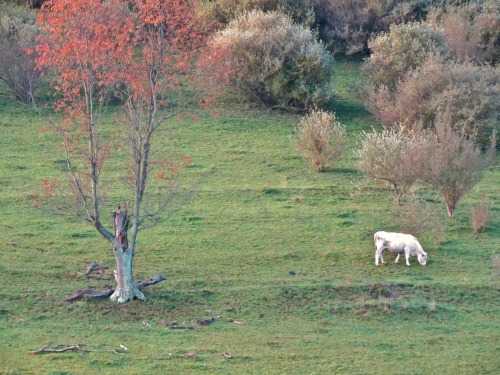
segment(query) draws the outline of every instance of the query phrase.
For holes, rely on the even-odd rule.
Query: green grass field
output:
[[[197,192],[168,222],[140,234],[134,269],[138,280],[164,273],[168,280],[146,289],[147,301],[117,305],[107,300],[83,300],[72,303],[61,302],[63,297],[90,286],[103,289],[114,280],[89,278],[80,275],[93,260],[113,270],[114,259],[110,246],[89,226],[71,218],[53,215],[33,207],[29,198],[43,179],[61,176],[63,154],[56,140],[40,133],[47,120],[9,98],[5,87],[0,98],[0,235],[0,370],[5,374],[455,374],[497,374],[500,370],[500,312],[499,299],[500,245],[499,156],[483,179],[459,205],[454,220],[447,219],[445,237],[437,249],[430,235],[419,238],[430,259],[424,268],[413,258],[411,268],[390,262],[386,267],[374,267],[373,232],[400,229],[391,217],[395,206],[385,188],[364,182],[353,155],[360,131],[370,131],[373,121],[355,98],[359,64],[349,60],[337,62],[336,85],[338,94],[331,108],[348,130],[348,147],[341,161],[320,175],[295,152],[288,138],[299,117],[260,110],[227,102],[217,118],[204,115],[179,122],[175,134],[164,134],[168,149],[191,156],[192,165],[183,172],[183,190]],[[486,233],[477,234],[471,229],[468,208],[483,199],[492,206],[492,219]],[[27,352],[56,344],[65,345],[78,344],[95,352],[69,352],[31,356]],[[427,187],[417,191],[444,213],[446,207]],[[108,200],[109,212],[126,198],[126,191],[120,187]],[[194,330],[170,330],[164,325],[173,321]],[[210,325],[198,325],[193,319],[220,317]],[[117,178],[119,166],[111,160],[110,175]],[[186,353],[196,353],[196,360],[182,355]],[[104,350],[119,350],[119,355]]]

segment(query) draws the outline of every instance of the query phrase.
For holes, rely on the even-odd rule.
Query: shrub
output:
[[[391,26],[389,32],[380,34],[379,36],[369,42],[369,47],[372,53],[371,55],[365,62],[362,69],[364,74],[371,85],[370,91],[377,92],[380,88],[385,86],[389,93],[393,93],[401,79],[410,71],[420,66],[432,55],[441,57],[445,59],[449,58],[450,53],[448,47],[445,43],[445,36],[443,31],[423,23],[408,23],[410,24],[396,25]]]
[[[483,146],[487,143],[492,132],[498,125],[497,113],[500,109],[500,67],[474,65],[470,62],[464,63],[446,62],[439,58],[431,57],[421,66],[405,75],[393,93],[385,88],[367,91],[367,104],[370,110],[383,125],[388,126],[398,123],[402,123],[416,131],[421,127],[426,128],[431,127],[435,119],[445,108],[449,109],[452,124],[455,129],[461,129],[470,135],[475,134],[477,142]]]
[[[246,12],[259,9],[266,12],[273,11],[279,11],[288,15],[296,22],[308,27],[312,25],[315,19],[311,1],[312,0],[245,0],[241,1],[229,0],[201,0],[196,5],[198,15],[203,18],[204,22],[211,24],[227,25],[232,20],[238,16]]]
[[[449,46],[452,53],[457,60],[464,61],[471,59],[478,61],[482,60],[482,53],[479,45],[480,41],[480,35],[479,30],[475,27],[473,19],[474,5],[468,5],[436,7],[429,13],[428,22],[444,30],[446,44]]]
[[[478,1],[457,5],[451,5],[433,8],[428,17],[428,21],[444,30],[446,43],[448,44],[455,58],[462,61],[471,60],[481,63],[485,62],[496,63],[500,61],[500,5],[497,1],[491,0]]]
[[[313,5],[321,38],[329,44],[329,46],[335,53],[350,54],[367,51],[367,44],[370,37],[374,34],[388,29],[390,11],[399,0],[314,0]]]
[[[334,113],[327,112],[319,110],[313,110],[307,115],[301,118],[295,133],[292,137],[294,145],[304,158],[309,159],[316,167],[318,172],[323,172],[326,165],[339,158],[342,152],[346,135],[345,128],[338,122]]]
[[[471,225],[475,232],[481,232],[485,231],[488,225],[491,218],[491,211],[489,206],[484,203],[484,201],[480,201],[482,202],[477,206],[470,208]]]
[[[421,21],[426,19],[430,10],[433,5],[438,6],[448,2],[450,0],[401,0],[397,1],[394,7],[391,12],[390,17],[393,22],[397,20],[399,21],[396,23],[405,23],[413,21]],[[461,1],[463,0],[456,0]]]
[[[228,48],[241,64],[240,74],[233,82],[234,87],[244,96],[253,102],[259,102],[267,107],[296,108],[304,109],[313,106],[321,106],[332,96],[331,77],[331,66],[332,58],[323,45],[316,40],[316,35],[308,29],[293,23],[290,17],[277,12],[264,13],[260,10],[253,10],[238,17],[229,23],[228,27],[216,35],[213,41],[213,48]]]
[[[484,60],[491,63],[496,64],[500,63],[500,3],[495,0],[485,0],[482,4],[481,9],[482,9],[481,13],[476,16],[475,21],[475,26],[479,28],[481,36],[480,47],[481,45]]]
[[[359,160],[358,165],[359,169],[364,173],[366,177],[388,183],[391,187],[393,196],[397,205],[401,205],[405,195],[415,183],[418,178],[418,171],[416,167],[420,162],[419,158],[421,154],[419,152],[421,141],[413,132],[407,132],[403,126],[385,129],[382,132],[362,133],[361,148],[356,153]]]
[[[0,22],[0,63],[0,80],[4,81],[13,93],[17,100],[27,103],[34,101],[34,93],[39,81],[41,74],[40,70],[35,70],[35,65],[36,54],[35,49],[36,43],[36,39],[39,33],[39,29],[34,23],[34,16],[29,11],[14,7],[1,15]]]
[[[428,183],[436,189],[444,199],[449,216],[454,217],[456,205],[480,179],[484,171],[494,156],[496,143],[496,131],[492,135],[490,148],[484,156],[479,148],[475,145],[472,139],[463,132],[453,129],[451,116],[448,109],[435,122],[433,131],[428,133],[420,148],[421,154],[427,157],[422,158],[418,169],[422,180]]]

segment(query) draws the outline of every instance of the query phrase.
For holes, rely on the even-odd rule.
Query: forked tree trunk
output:
[[[128,204],[126,204],[123,211],[119,208],[117,212],[112,214],[115,231],[115,237],[113,245],[117,268],[115,274],[117,285],[115,292],[111,295],[110,299],[119,303],[123,303],[136,298],[143,300],[145,300],[145,296],[139,289],[134,281],[132,264],[134,253],[134,246],[129,246],[127,238],[127,232],[129,228],[128,213]]]

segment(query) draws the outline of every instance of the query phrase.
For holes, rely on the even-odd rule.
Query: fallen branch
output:
[[[146,287],[156,284],[162,281],[166,280],[166,277],[162,275],[159,275],[145,281],[139,281],[138,280],[137,285],[139,288]]]
[[[115,289],[111,288],[105,291],[98,291],[91,289],[78,289],[73,295],[63,298],[64,303],[65,302],[72,302],[82,297],[89,298],[104,298],[109,297],[113,294]]]
[[[97,264],[96,262],[92,262],[89,266],[85,272],[85,276],[87,276],[88,277],[91,272],[96,268],[97,268]]]
[[[192,321],[196,322],[201,325],[208,325],[212,323],[221,317],[218,316],[216,317],[212,317],[207,319],[198,317],[199,318],[196,318]]]
[[[61,353],[69,351],[80,352],[107,352],[115,354],[124,354],[113,350],[92,350],[83,348],[79,345],[50,345],[52,346],[47,346],[37,350],[32,351],[28,351],[28,354],[44,354],[57,353]]]
[[[106,298],[111,296],[114,292],[116,288],[109,288],[108,290],[100,291],[92,289],[78,289],[74,294],[64,298],[63,299],[64,302],[72,302],[82,297],[89,298]],[[158,283],[166,279],[166,277],[162,275],[159,275],[145,281],[138,281],[136,285],[140,288],[147,287]]]

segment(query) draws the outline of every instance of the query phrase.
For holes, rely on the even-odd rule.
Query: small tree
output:
[[[386,129],[381,132],[363,133],[361,143],[361,147],[357,152],[357,156],[359,160],[358,166],[365,176],[373,179],[387,182],[391,186],[393,196],[397,205],[401,205],[405,195],[416,182],[419,175],[418,166],[420,162],[420,154],[421,140],[412,132],[406,131],[404,127]]]
[[[427,157],[423,158],[419,173],[422,180],[428,183],[438,191],[444,199],[449,217],[454,217],[455,210],[458,203],[481,178],[483,172],[494,156],[496,144],[496,131],[492,133],[490,148],[484,156],[479,148],[475,145],[472,138],[461,131],[453,129],[450,111],[445,111],[443,115],[439,116],[434,125],[434,129],[426,138],[421,147],[421,152]]]
[[[178,177],[177,164],[153,147],[159,131],[173,118],[177,116],[190,105],[199,103],[208,89],[212,89],[218,81],[219,56],[205,55],[204,50],[206,31],[197,24],[189,0],[155,0],[53,0],[44,5],[39,21],[45,31],[40,48],[39,66],[54,68],[56,75],[54,83],[62,98],[56,102],[56,109],[64,114],[64,119],[51,128],[62,138],[70,184],[65,188],[58,182],[46,182],[46,195],[51,197],[52,186],[73,193],[73,203],[82,215],[112,246],[116,261],[117,288],[110,299],[122,303],[135,298],[145,299],[134,280],[132,265],[139,231],[158,221],[162,214],[169,211],[171,189]],[[130,205],[127,200],[112,216],[113,229],[108,230],[102,220],[105,163],[114,151],[127,149],[129,157],[122,159],[129,172],[112,182],[116,185],[130,183]],[[101,127],[100,109],[105,102],[109,87],[113,87],[116,95],[124,101],[124,116],[116,114],[116,120],[122,123],[122,138],[117,135],[111,138],[104,136]],[[155,201],[153,196],[155,177],[164,184],[156,191],[163,191],[162,199]],[[229,72],[230,68],[226,66],[223,73]]]
[[[325,166],[339,158],[342,152],[346,135],[345,128],[338,122],[334,113],[318,110],[311,111],[308,115],[302,117],[294,135],[292,135],[292,140],[297,150],[301,153],[303,157],[311,161],[316,167],[318,172],[324,172]]]
[[[26,10],[22,10],[14,7],[14,10],[10,10],[0,17],[0,80],[4,81],[14,94],[16,99],[24,103],[29,103],[34,101],[34,92],[38,85],[41,74],[41,71],[35,69],[36,65],[35,61],[36,57],[36,39],[39,34],[39,29],[35,24],[34,15]]]

